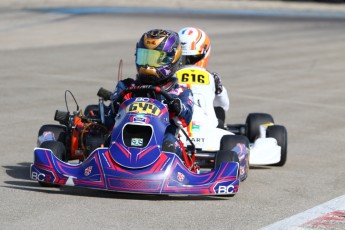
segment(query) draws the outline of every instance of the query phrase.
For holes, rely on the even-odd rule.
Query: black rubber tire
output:
[[[285,127],[281,125],[272,125],[274,126],[269,126],[266,131],[266,136],[269,137],[275,138],[277,140],[277,144],[281,147],[281,160],[277,163],[272,165],[277,166],[284,166],[286,162],[287,158],[287,139],[288,141],[287,131]]]
[[[97,118],[98,116],[99,118],[99,105],[97,104],[93,104],[86,106],[86,107],[84,111],[84,115],[91,118],[92,117],[93,117],[90,113],[90,111],[94,111]]]
[[[232,151],[235,146],[239,143],[241,143],[245,144],[246,147],[249,148],[249,141],[247,137],[246,136],[238,135],[225,135],[221,138],[220,145],[220,150],[228,150]]]
[[[268,123],[274,123],[273,117],[269,114],[263,113],[249,113],[246,120],[246,135],[251,143],[253,143],[255,140],[260,134],[260,125]]]
[[[218,150],[215,160],[215,164],[214,168],[219,168],[221,164],[221,163],[226,162],[235,162],[239,163],[239,159],[236,153],[237,152],[226,150],[220,150],[219,152]]]
[[[38,136],[42,135],[44,132],[49,131],[53,132],[55,137],[56,141],[58,141],[64,144],[65,146],[66,142],[66,126],[62,125],[49,124],[45,125],[44,125],[39,129]]]
[[[66,152],[65,147],[61,142],[55,141],[44,141],[40,146],[40,148],[43,148],[50,149],[57,158],[63,161],[66,159]],[[38,182],[41,186],[46,187],[59,187],[59,185],[49,183],[41,181]]]
[[[215,161],[215,168],[219,168],[222,162],[238,162],[239,164],[239,160],[237,154],[233,150],[234,147],[239,143],[243,143],[249,150],[249,141],[246,136],[234,135],[226,135],[224,136],[223,136],[220,142],[220,149],[216,156]]]
[[[44,141],[40,146],[40,148],[43,148],[50,149],[57,158],[63,161],[67,160],[66,159],[66,149],[63,143],[62,143],[58,141]]]
[[[100,116],[100,112],[99,105],[97,104],[91,104],[87,106],[86,107],[84,111],[84,115],[90,118],[97,119],[101,119]],[[105,105],[105,104],[103,105],[104,111],[105,116],[107,113],[108,115],[108,113],[110,109],[110,107]],[[90,113],[90,111],[93,111],[94,115],[93,117]]]
[[[226,135],[222,137],[220,145],[220,152],[223,151],[230,151],[234,153],[237,159],[231,160],[231,161],[240,163],[239,162],[239,159],[237,153],[233,151],[233,148],[239,143],[244,144],[246,147],[248,151],[249,149],[249,141],[247,137],[246,136],[238,135]],[[246,165],[246,177],[241,179],[243,181],[248,177],[249,171],[249,158]],[[218,154],[217,153],[215,164],[215,166],[220,166],[221,162],[218,162],[221,160],[217,160],[217,158]]]

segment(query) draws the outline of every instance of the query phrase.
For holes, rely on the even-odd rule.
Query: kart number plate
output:
[[[209,83],[209,75],[207,71],[196,69],[182,69],[178,71],[177,71],[176,75],[180,83],[185,84],[191,84],[204,85],[208,85]]]
[[[131,104],[127,107],[127,112],[131,112],[142,113],[151,114],[157,116],[160,114],[160,108],[155,105],[151,103],[145,102],[135,102]]]

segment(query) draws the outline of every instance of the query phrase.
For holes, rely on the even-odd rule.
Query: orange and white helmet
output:
[[[194,65],[206,68],[211,51],[210,40],[207,34],[202,30],[198,28],[191,27],[187,27],[180,30],[178,34],[181,42],[182,48],[182,61],[184,65]]]

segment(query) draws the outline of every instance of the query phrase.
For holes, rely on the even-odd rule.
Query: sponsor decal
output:
[[[238,185],[234,185],[230,182],[219,182],[219,184],[218,182],[214,188],[214,192],[217,194],[231,194],[236,193],[238,189]]]
[[[192,131],[200,131],[200,126],[198,125],[193,125],[192,127]]]
[[[89,176],[92,170],[92,166],[90,166],[86,168],[84,172],[85,177],[86,176]]]
[[[144,117],[140,116],[136,116],[133,118],[133,122],[143,123],[147,123],[146,122],[147,119]]]
[[[177,180],[181,182],[184,180],[185,176],[183,173],[179,172],[177,174]]]
[[[198,122],[194,121],[192,121],[192,131],[200,131],[200,126]]]
[[[31,174],[31,179],[39,181],[44,181],[44,180],[46,176],[45,174],[41,173],[40,173],[33,171]]]
[[[164,69],[165,73],[165,75],[169,75],[171,72],[171,70],[169,69]]]
[[[148,39],[147,44],[149,44],[156,45],[156,41],[152,40],[151,41],[149,40]]]
[[[205,138],[191,138],[193,142],[200,143],[204,143],[205,142]]]
[[[131,141],[131,146],[134,146],[139,147],[143,146],[143,138],[132,138]]]
[[[244,166],[240,166],[240,175],[244,175],[245,173],[245,167]]]
[[[146,102],[150,101],[150,98],[140,97],[138,98],[136,98],[135,101],[140,102]]]

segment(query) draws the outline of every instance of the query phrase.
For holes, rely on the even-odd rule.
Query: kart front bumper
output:
[[[47,183],[70,186],[74,186],[106,190],[130,193],[155,194],[205,195],[232,195],[237,193],[239,185],[239,180],[238,176],[239,164],[234,162],[222,163],[219,169],[215,169],[209,172],[197,174],[192,172],[186,168],[182,161],[174,154],[166,152],[162,152],[158,160],[148,167],[137,169],[126,168],[121,166],[114,161],[110,155],[107,148],[100,148],[95,150],[86,160],[81,163],[75,164],[67,163],[60,160],[48,149],[36,148],[34,151],[34,162],[31,166],[30,175],[31,179]]]

